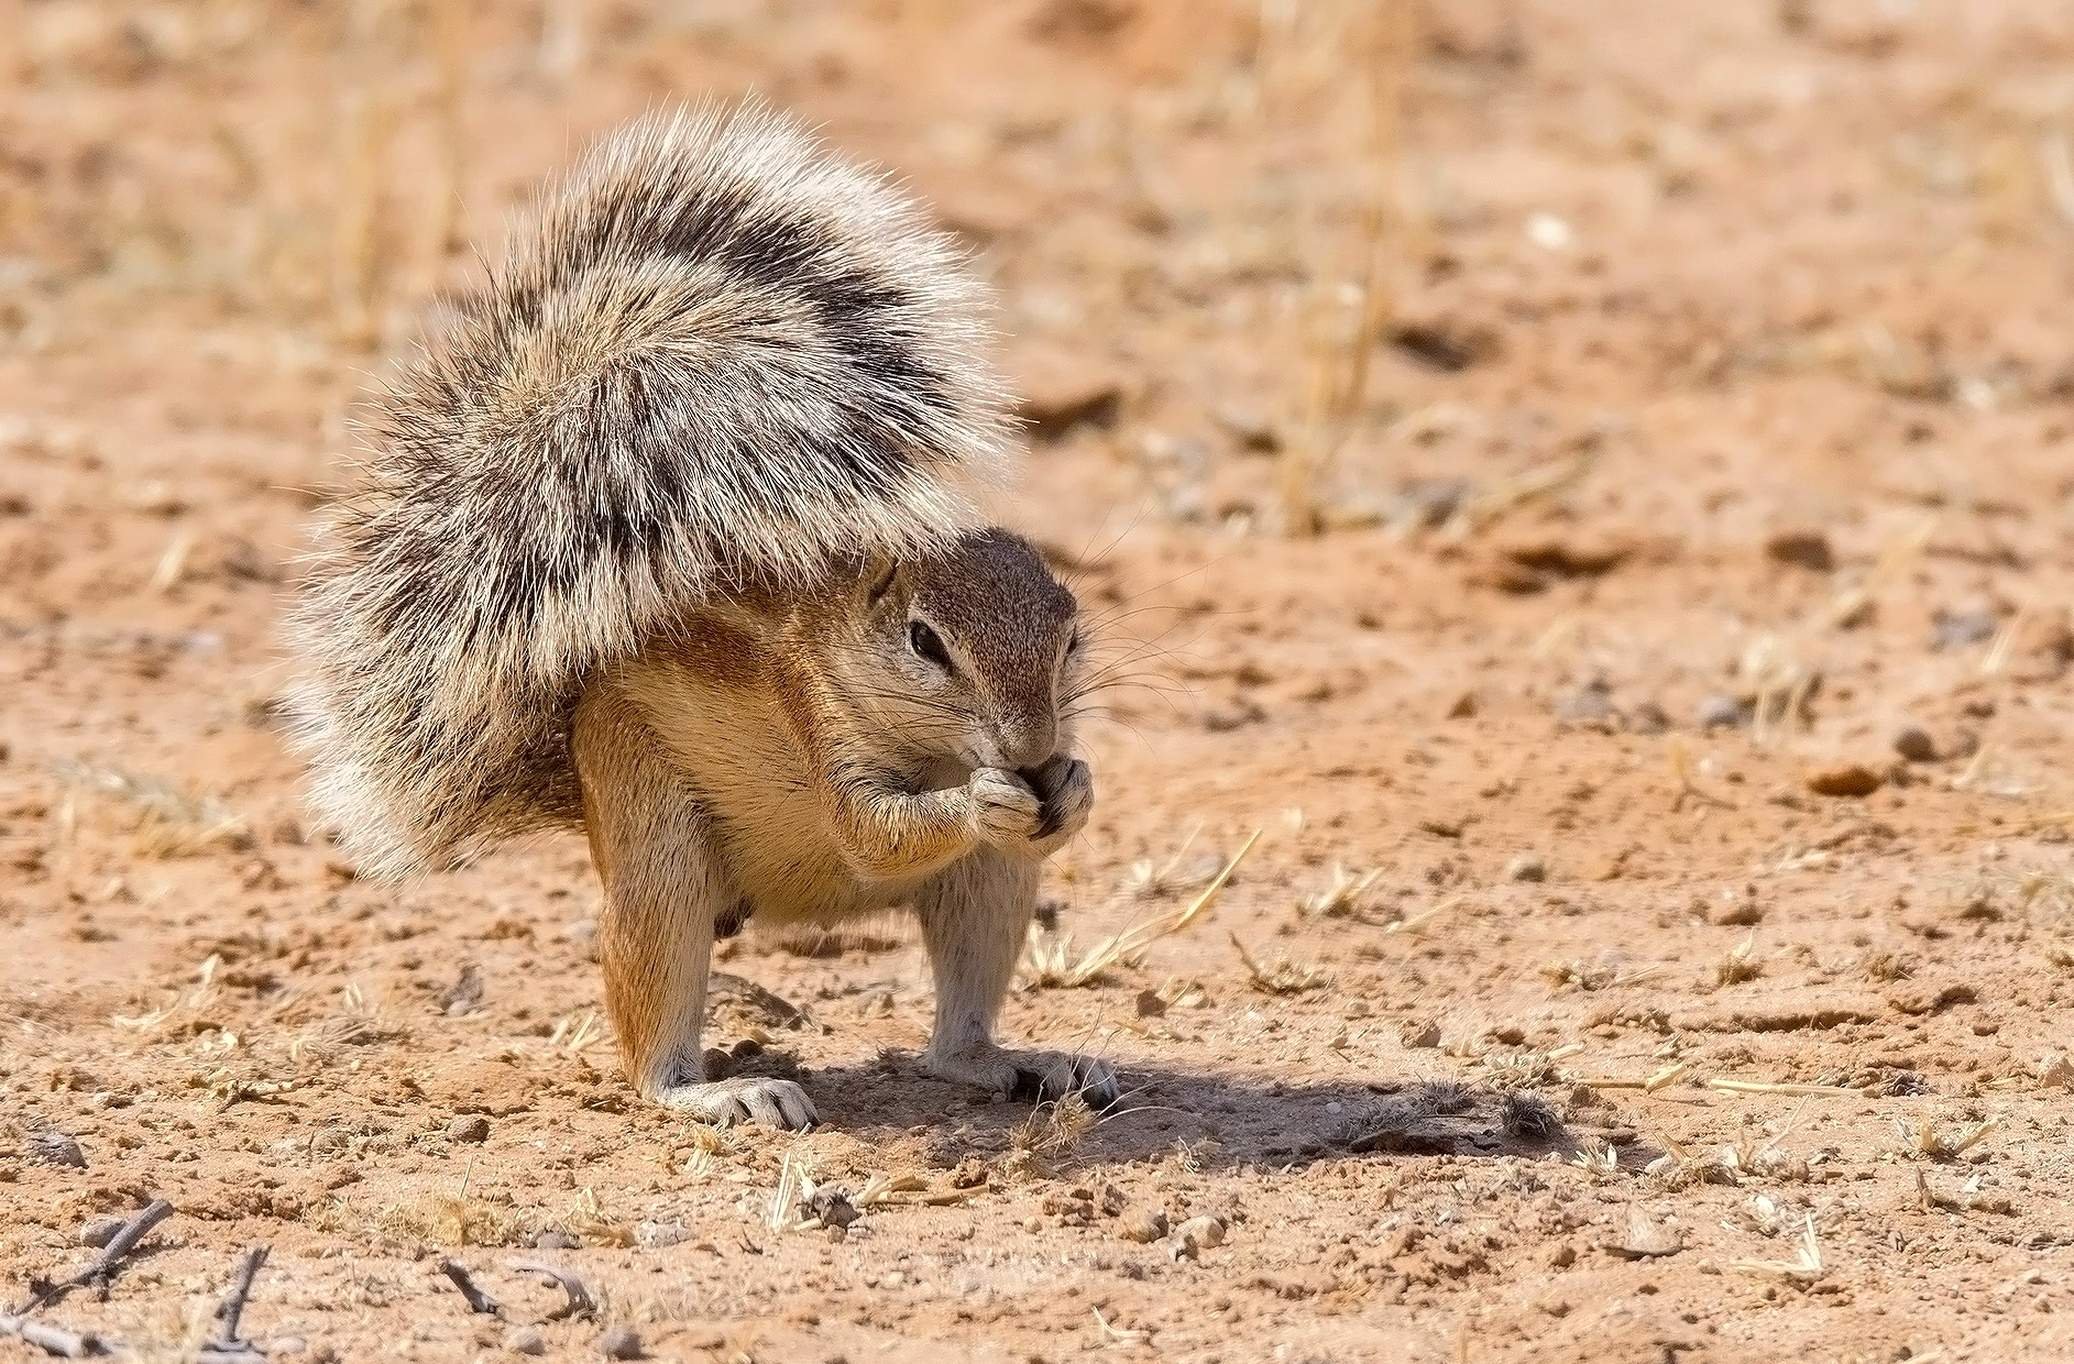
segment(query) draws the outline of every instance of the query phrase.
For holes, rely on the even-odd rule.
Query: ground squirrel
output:
[[[1093,787],[1069,731],[1085,675],[1076,601],[1025,539],[979,523],[972,496],[1010,462],[1005,390],[984,361],[986,296],[954,248],[887,182],[830,154],[787,117],[754,108],[646,117],[607,139],[546,190],[486,284],[461,298],[375,402],[361,484],[320,526],[288,632],[301,666],[292,704],[320,815],[369,874],[395,876],[467,860],[507,835],[558,825],[584,828],[605,890],[598,944],[608,1005],[630,1078],[644,1095],[711,1121],[804,1126],[817,1114],[793,1081],[705,1078],[700,1036],[711,943],[745,920],[825,923],[904,905],[918,915],[938,991],[928,1070],[1000,1092],[1117,1094],[1112,1069],[1084,1056],[999,1050],[991,1035],[1034,909],[1040,861],[1086,823]]]

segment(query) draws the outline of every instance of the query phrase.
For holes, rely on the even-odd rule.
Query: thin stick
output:
[[[1864,1097],[1864,1091],[1848,1087],[1814,1084],[1792,1083],[1772,1083],[1711,1077],[1704,1082],[1708,1088],[1727,1092],[1761,1094],[1814,1096],[1827,1095]]]
[[[56,1357],[70,1359],[97,1357],[115,1353],[120,1347],[114,1341],[93,1333],[74,1333],[43,1322],[33,1321],[21,1316],[0,1316],[0,1337],[15,1337]]]
[[[476,1285],[466,1268],[452,1258],[442,1259],[439,1267],[462,1295],[472,1313],[484,1315],[501,1316],[504,1309],[495,1299]]]
[[[509,1262],[508,1267],[515,1272],[534,1274],[549,1279],[561,1287],[568,1300],[565,1306],[550,1315],[550,1320],[590,1318],[596,1314],[596,1302],[584,1282],[574,1274],[542,1262],[520,1260]]]
[[[230,1291],[216,1310],[215,1318],[219,1325],[216,1346],[229,1351],[240,1347],[239,1325],[258,1272],[268,1259],[270,1246],[258,1245],[247,1251]]]
[[[105,1293],[122,1261],[148,1232],[174,1212],[173,1205],[162,1199],[154,1199],[127,1221],[92,1262],[67,1280],[32,1289],[32,1298],[21,1310],[22,1317],[60,1299],[79,1288],[92,1286]]]

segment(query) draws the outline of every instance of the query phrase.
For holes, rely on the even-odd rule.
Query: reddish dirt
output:
[[[244,1323],[283,1359],[495,1356],[562,1299],[507,1264],[534,1253],[583,1276],[600,1315],[538,1328],[550,1355],[594,1359],[605,1327],[630,1324],[659,1358],[999,1360],[2047,1360],[2074,1354],[2066,1006],[2074,995],[2070,822],[2074,197],[2066,84],[2074,33],[2056,2],[1430,5],[1406,69],[1402,135],[1369,144],[1356,96],[1401,68],[1334,37],[1327,5],[1262,43],[1254,7],[1121,0],[700,6],[671,22],[601,0],[574,41],[542,41],[529,6],[439,29],[425,8],[17,2],[0,10],[17,79],[0,113],[0,947],[0,1310],[84,1260],[81,1225],[162,1195],[177,1207],[101,1299],[78,1292],[43,1315],[184,1358],[245,1246],[273,1247]],[[1103,803],[1051,882],[1076,954],[1125,924],[1177,910],[1253,829],[1262,838],[1206,916],[1085,988],[1019,991],[1008,1032],[1112,1055],[1132,1101],[1089,1131],[917,1077],[928,1007],[924,962],[901,924],[816,951],[749,938],[720,963],[809,1012],[807,1028],[740,992],[716,1012],[747,1067],[800,1067],[828,1124],[810,1135],[704,1134],[633,1101],[615,1072],[587,946],[595,888],[580,842],[558,838],[396,890],[359,881],[299,821],[298,773],[277,734],[274,624],[312,494],[344,457],[348,403],[441,279],[444,204],[478,237],[574,142],[669,96],[755,86],[913,179],[1001,285],[1010,362],[1053,417],[1009,517],[1054,547],[1155,689],[1123,691],[1091,741]],[[1308,343],[1362,232],[1360,171],[1382,156],[1392,177],[1371,369],[1319,491],[1327,533],[1285,536],[1281,484],[1326,352]],[[905,1185],[837,1239],[766,1220],[785,1163],[859,1196],[878,1175]],[[1224,1241],[1188,1254],[1121,1235],[1150,1215],[1223,1218]],[[508,1319],[472,1316],[437,1267],[448,1254],[474,1269]],[[1928,761],[1896,755],[1907,726],[1928,736]]]

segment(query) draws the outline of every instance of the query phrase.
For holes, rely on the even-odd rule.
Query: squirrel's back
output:
[[[968,493],[1007,460],[1005,393],[985,359],[986,296],[957,251],[885,180],[830,155],[793,121],[754,106],[722,113],[652,115],[611,136],[545,192],[488,282],[449,305],[448,316],[375,401],[361,481],[321,529],[288,631],[302,667],[293,699],[299,740],[312,761],[317,811],[370,873],[397,874],[462,859],[506,834],[573,819],[580,809],[567,752],[567,721],[587,671],[631,652],[676,614],[737,591],[805,587],[838,556],[927,552],[974,524]]]

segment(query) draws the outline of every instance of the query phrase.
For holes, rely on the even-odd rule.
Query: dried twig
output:
[[[270,1252],[270,1246],[260,1245],[247,1250],[231,1288],[215,1312],[215,1319],[218,1324],[215,1343],[209,1348],[234,1351],[246,1348],[239,1334],[240,1322],[258,1272],[266,1262]]]
[[[501,1316],[504,1309],[495,1299],[476,1285],[466,1268],[450,1257],[441,1260],[439,1268],[463,1296],[471,1312],[482,1315]]]
[[[53,1356],[70,1359],[98,1357],[116,1353],[121,1347],[118,1343],[94,1333],[74,1333],[44,1322],[30,1320],[22,1316],[0,1316],[0,1337],[15,1337]]]
[[[549,1320],[588,1319],[596,1315],[597,1303],[584,1281],[573,1273],[542,1262],[523,1260],[510,1261],[508,1266],[513,1272],[533,1274],[551,1280],[563,1290],[567,1299],[565,1306],[550,1314]]]
[[[31,1284],[32,1297],[20,1310],[19,1315],[26,1316],[82,1287],[93,1287],[104,1295],[124,1259],[150,1230],[173,1213],[173,1205],[162,1199],[154,1199],[124,1224],[94,1260],[67,1280],[53,1283]]]

